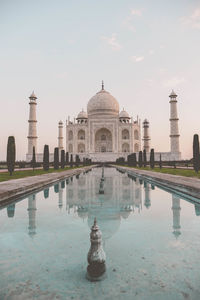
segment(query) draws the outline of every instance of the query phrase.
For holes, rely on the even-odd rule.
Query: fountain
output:
[[[90,238],[91,244],[90,250],[89,250],[87,258],[88,261],[87,274],[86,276],[88,280],[93,281],[98,281],[103,279],[105,271],[106,271],[106,266],[105,264],[106,256],[102,246],[102,237],[101,239],[102,234],[97,223],[96,219],[95,217],[93,226],[91,228]]]

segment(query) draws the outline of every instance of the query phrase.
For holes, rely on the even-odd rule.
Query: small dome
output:
[[[87,119],[88,118],[87,113],[82,110],[79,114],[78,113],[77,119]]]
[[[119,117],[120,118],[126,118],[130,119],[129,115],[124,109],[120,112]]]
[[[95,95],[90,99],[88,103],[87,108],[88,115],[105,114],[113,115],[117,116],[119,113],[119,105],[117,100],[108,92],[104,90],[104,86],[102,83],[102,89]]]
[[[149,121],[146,119],[144,119],[143,124],[149,124]]]
[[[37,99],[36,94],[35,96],[34,90],[29,98],[32,99]]]

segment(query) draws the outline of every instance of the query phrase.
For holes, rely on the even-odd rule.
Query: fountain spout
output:
[[[88,262],[87,273],[87,279],[91,281],[98,281],[102,279],[104,274],[106,270],[105,259],[106,261],[106,256],[102,246],[102,239],[101,237],[102,235],[98,225],[97,226],[97,221],[95,217],[93,226],[91,228],[90,238],[91,244],[90,250],[89,250],[87,258]]]

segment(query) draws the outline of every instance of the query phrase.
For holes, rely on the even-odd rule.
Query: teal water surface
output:
[[[90,172],[64,180],[52,186],[2,208],[0,212],[0,299],[12,299],[16,300],[31,299],[130,299],[148,300],[200,299],[200,204],[182,199],[178,195],[166,192],[146,182],[119,172],[113,168],[105,168],[104,194],[99,195],[99,188],[102,168],[95,168]],[[98,218],[97,222],[102,232],[103,246],[106,256],[106,278],[99,282],[90,282],[86,279],[87,255],[90,245],[89,236],[94,217]]]

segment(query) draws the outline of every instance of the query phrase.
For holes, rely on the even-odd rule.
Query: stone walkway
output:
[[[15,198],[16,199],[26,194],[42,188],[46,185],[48,185],[59,180],[73,175],[77,175],[84,171],[86,171],[94,167],[95,166],[86,166],[88,167],[84,167],[76,169],[72,169],[61,172],[50,173],[46,174],[33,176],[17,179],[6,181],[0,183],[0,204],[6,202],[4,201],[10,200]]]
[[[173,190],[179,193],[180,194],[185,194],[188,196],[194,197],[200,199],[200,179],[182,176],[168,174],[150,171],[134,169],[135,168],[118,166],[116,167],[121,170],[127,171],[128,174],[133,175],[137,175],[141,176],[141,178],[149,180],[153,183],[162,185],[166,189],[171,191]]]

